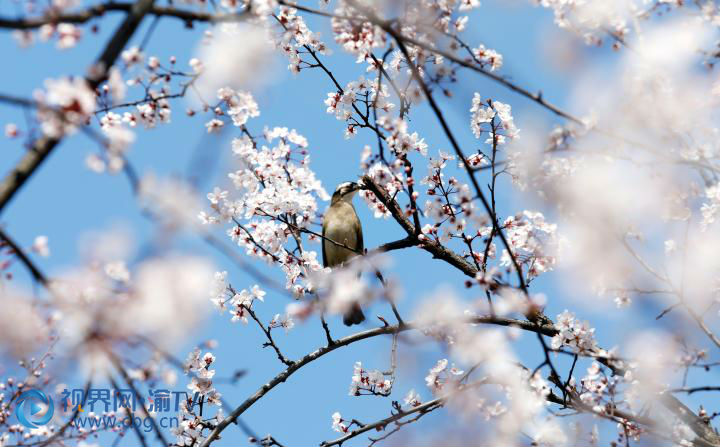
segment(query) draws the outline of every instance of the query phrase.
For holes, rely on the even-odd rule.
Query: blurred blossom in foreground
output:
[[[383,293],[385,296],[394,297],[394,291],[391,283],[385,288],[370,285],[370,280],[381,267],[388,265],[389,257],[381,255],[357,257],[343,267],[326,268],[312,272],[310,276],[311,285],[322,299],[325,310],[331,314],[344,314],[352,308],[353,304],[358,303],[363,307],[369,304]]]
[[[700,70],[702,61],[698,50],[708,45],[714,32],[700,20],[674,20],[660,25],[645,24],[642,35],[627,39],[632,50],[625,53],[612,78],[603,74],[604,82],[599,84],[592,70],[575,87],[577,110],[593,110],[584,127],[572,125],[554,130],[547,143],[537,142],[547,150],[536,164],[518,163],[513,166],[518,181],[531,187],[559,213],[559,224],[569,242],[561,259],[563,266],[575,271],[572,296],[583,297],[577,290],[590,283],[600,293],[613,292],[610,297],[624,296],[621,301],[629,304],[633,299],[623,291],[677,290],[680,286],[681,263],[677,262],[690,244],[699,249],[693,235],[686,241],[684,234],[694,235],[705,231],[706,244],[717,238],[707,229],[713,228],[716,176],[720,157],[719,130],[717,124],[717,99],[707,93],[712,89],[712,77]],[[694,292],[687,297],[706,302],[714,298],[717,282],[710,271],[716,271],[715,257],[702,248],[687,260],[699,264],[685,270],[695,275],[696,282],[684,281]],[[663,257],[663,245],[668,239],[674,242]],[[671,294],[659,297],[676,301]]]
[[[479,409],[487,420],[493,420],[491,427],[492,432],[487,439],[493,440],[492,444],[509,445],[515,443],[518,431],[535,432],[538,439],[544,439],[551,433],[563,434],[556,422],[548,421],[543,417],[550,388],[539,372],[533,376],[521,367],[511,345],[512,335],[511,330],[457,323],[468,319],[468,312],[462,309],[469,307],[458,300],[453,292],[447,289],[442,289],[422,302],[416,309],[415,321],[424,333],[445,342],[452,358],[458,362],[458,366],[451,367],[447,359],[440,360],[429,372],[426,383],[433,395],[450,395],[449,407],[457,411],[460,416],[472,414]],[[456,394],[452,392],[461,386],[460,380],[466,370],[471,368],[478,371],[482,379],[480,386]],[[553,439],[552,445],[563,445],[568,439],[563,435]]]
[[[14,291],[4,289],[0,295],[0,309],[4,309],[0,314],[0,352],[4,351],[19,358],[35,352],[42,346],[47,346],[49,341],[49,335],[48,319],[43,316],[40,306],[34,304],[29,296],[24,296]]]
[[[152,174],[148,174],[140,180],[139,195],[140,204],[145,208],[167,228],[180,228],[186,226],[197,226],[197,210],[201,208],[201,201],[199,196],[190,184],[179,178],[168,177],[160,178]]]
[[[78,126],[84,125],[96,108],[95,94],[90,87],[85,78],[71,78],[49,79],[45,81],[46,91],[39,90],[34,93],[34,98],[39,104],[37,113],[44,133],[49,136],[57,138],[67,134],[71,134],[75,132]]]
[[[655,331],[639,331],[633,335],[626,346],[626,355],[633,360],[630,365],[632,371],[625,375],[631,386],[631,390],[628,394],[629,403],[637,408],[645,401],[649,399],[657,399],[657,393],[667,388],[674,372],[675,366],[680,358],[681,348],[678,344],[670,335]]]
[[[240,24],[232,25],[227,24],[213,28],[209,42],[203,41],[197,51],[197,57],[202,65],[197,86],[204,101],[213,101],[217,90],[224,87],[236,89],[249,89],[255,87],[261,87],[272,79],[273,57],[274,50],[271,38],[266,30],[259,26],[247,24]]]
[[[169,255],[162,257],[150,258],[130,268],[124,262],[92,263],[60,276],[52,282],[53,304],[57,307],[61,340],[66,348],[97,370],[107,367],[108,358],[107,353],[125,343],[137,341],[139,337],[149,338],[161,345],[168,345],[191,333],[193,328],[202,321],[208,310],[206,304],[207,290],[212,281],[213,270],[210,264],[203,259],[181,255]]]

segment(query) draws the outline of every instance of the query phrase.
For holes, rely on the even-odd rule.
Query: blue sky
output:
[[[85,168],[85,155],[96,150],[93,142],[80,134],[65,140],[16,196],[0,220],[10,234],[24,246],[29,246],[36,235],[48,235],[53,256],[35,261],[51,275],[73,265],[79,258],[79,240],[83,234],[120,224],[132,228],[139,248],[152,239],[155,229],[142,215],[123,176],[96,175]],[[361,361],[369,368],[388,368],[390,337],[374,339],[338,350],[298,372],[245,413],[241,418],[261,436],[269,433],[287,445],[313,445],[338,436],[330,429],[333,411],[367,422],[390,414],[390,399],[347,396],[354,361]],[[343,124],[325,112],[324,98],[334,89],[323,71],[310,69],[295,77],[282,70],[282,61],[275,82],[255,95],[262,114],[248,124],[256,132],[267,126],[284,126],[296,129],[309,139],[312,167],[330,192],[337,183],[358,177],[360,151],[364,144],[373,144],[373,135],[362,132],[350,142],[343,139]],[[532,91],[542,89],[545,98],[561,106],[569,106],[571,74],[548,57],[550,37],[556,35],[551,12],[519,2],[488,0],[472,16],[465,40],[498,50],[506,58],[502,73]],[[222,136],[206,135],[203,118],[187,118],[182,112],[188,103],[183,100],[175,102],[171,125],[139,133],[128,157],[138,172],[183,175],[196,150],[203,154],[219,154],[218,164],[203,187],[205,192],[226,181],[230,138],[237,135],[236,129],[228,129]],[[230,323],[228,316],[213,315],[204,326],[177,343],[176,355],[183,359],[195,344],[205,339],[217,339],[217,377],[226,377],[239,368],[248,372],[235,386],[219,385],[220,393],[235,406],[282,369],[273,352],[261,349],[264,338],[256,327]],[[48,78],[81,74],[97,54],[122,15],[114,14],[102,19],[98,35],[87,35],[76,48],[58,52],[52,43],[41,43],[21,50],[6,32],[2,34],[5,59],[11,68],[3,70],[0,92],[27,97]],[[469,148],[477,144],[470,131],[468,110],[474,92],[512,105],[518,127],[539,122],[549,127],[557,118],[528,100],[473,73],[463,72],[453,99],[440,102],[462,145]],[[472,296],[462,289],[463,275],[416,249],[392,253],[393,264],[384,275],[398,278],[404,291],[399,307],[407,315],[414,302],[448,284],[461,296]],[[178,21],[163,19],[144,53],[164,59],[175,54],[181,67],[191,58],[204,26],[188,31]],[[423,379],[428,369],[445,354],[430,345],[411,349],[401,344],[399,374],[392,400],[401,400],[412,387],[428,398]],[[314,321],[297,327],[286,336],[278,331],[277,340],[290,358],[296,358],[323,344],[322,330]],[[462,432],[463,421],[440,411],[424,419],[419,425],[393,437],[389,444],[408,442],[421,446],[436,441],[432,431],[443,423]],[[624,337],[621,315],[599,306],[579,314],[597,327],[598,338],[602,346],[612,346]],[[219,270],[228,270],[231,283],[238,288],[250,287],[254,281],[194,237],[186,234],[175,241],[179,249],[212,257]],[[392,220],[376,220],[358,199],[357,205],[365,230],[365,245],[369,248],[402,236],[400,228]],[[424,108],[414,109],[409,129],[418,131],[428,144],[431,153],[450,148],[434,117]],[[550,274],[533,284],[533,289],[548,296],[547,314],[553,316],[575,305],[558,285],[559,275]],[[324,59],[342,85],[356,79],[365,69],[337,49],[333,56]],[[617,57],[606,49],[588,49],[575,42],[582,61],[611,69]],[[5,173],[23,153],[18,140],[0,139],[0,169]],[[503,216],[522,210],[529,197],[511,193],[507,182],[500,196],[500,209]],[[258,311],[265,321],[284,308],[287,299],[270,292]],[[526,336],[516,345],[517,353],[531,366],[538,357],[536,338]],[[0,104],[0,124],[13,122],[26,129],[23,110]],[[235,427],[226,430],[218,446],[244,445],[247,438]],[[646,317],[632,320],[634,325],[654,324],[655,305],[640,303]],[[57,370],[71,387],[82,387],[83,379],[69,370]],[[307,17],[310,27],[331,38],[326,20]],[[351,333],[337,321],[330,321],[335,336]],[[378,304],[366,314],[390,316],[389,309]],[[147,18],[131,44],[138,44],[151,21]],[[0,377],[14,367],[3,360]],[[130,434],[119,445],[137,445]],[[18,281],[25,281],[25,272],[15,266]],[[7,16],[14,13],[6,4],[0,11]],[[423,175],[425,168],[418,163],[417,176]],[[363,436],[348,444],[363,445]],[[182,377],[175,389],[186,385]]]

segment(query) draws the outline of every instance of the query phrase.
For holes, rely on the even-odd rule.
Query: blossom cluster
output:
[[[192,373],[191,383],[187,386],[192,394],[198,393],[202,396],[207,398],[207,402],[220,406],[220,395],[213,387],[212,379],[216,371],[210,368],[215,361],[215,356],[210,352],[203,354],[199,348],[196,348],[190,352],[184,364],[184,370],[186,374]]]
[[[296,251],[286,250],[285,243],[292,241],[316,219],[318,210],[318,199],[325,200],[330,198],[309,166],[308,141],[294,130],[278,127],[265,129],[261,137],[252,136],[248,133],[232,141],[232,150],[240,168],[227,174],[233,186],[232,192],[217,187],[207,195],[212,213],[201,212],[199,217],[203,224],[231,223],[231,227],[227,232],[231,239],[246,250],[248,255],[280,264],[286,275],[287,287],[297,294],[303,294],[306,286],[302,284],[302,278],[307,279],[310,273],[321,269],[316,252],[304,249],[299,244]],[[217,93],[232,115],[235,125],[244,128],[247,119],[258,115],[257,105],[249,94],[224,88]],[[260,145],[263,139],[268,145]]]
[[[489,135],[485,143],[495,146],[505,144],[507,139],[512,139],[517,137],[519,131],[515,124],[510,105],[497,101],[488,99],[484,103],[480,94],[475,92],[472,101],[470,126],[472,131],[476,138],[480,138],[485,131]]]
[[[703,204],[700,210],[702,217],[700,225],[702,231],[705,231],[709,226],[715,222],[718,212],[720,212],[720,184],[716,184],[705,189],[705,194],[707,202]]]
[[[525,211],[521,214],[508,217],[502,225],[514,256],[521,266],[527,266],[527,277],[529,281],[541,274],[552,270],[556,262],[556,258],[553,254],[557,251],[560,243],[557,233],[557,225],[546,222],[542,213],[538,212]],[[512,261],[507,250],[503,250],[501,258],[501,266],[512,266]]]
[[[464,371],[458,369],[454,366],[448,368],[448,359],[440,359],[435,366],[430,369],[428,374],[425,378],[426,386],[430,389],[433,394],[450,391],[452,387],[458,385],[459,376],[463,375]]]
[[[52,21],[44,24],[39,27],[36,33],[33,33],[32,29],[18,29],[13,31],[12,35],[21,47],[27,47],[35,42],[36,37],[42,42],[47,42],[51,40],[56,40],[56,47],[61,50],[65,50],[73,47],[79,42],[83,35],[83,30],[72,23]],[[81,5],[81,1],[77,0],[52,0],[40,6],[35,2],[27,2],[22,6],[26,13],[30,14],[37,13],[39,8],[43,8],[42,13],[48,16],[60,16],[71,11]],[[97,31],[93,28],[93,32]]]
[[[381,117],[387,117],[396,105],[389,101],[389,95],[387,84],[373,81],[361,76],[359,80],[349,82],[342,91],[328,93],[324,103],[327,107],[326,112],[334,115],[338,120],[346,122],[345,138],[350,138],[356,135],[358,127],[368,126],[367,117],[360,112],[371,106],[381,113]],[[378,120],[378,124],[382,125],[382,121]]]
[[[204,431],[213,427],[224,419],[224,413],[222,409],[221,394],[216,390],[212,381],[216,371],[210,368],[217,358],[210,352],[203,354],[200,348],[195,348],[188,356],[184,364],[184,370],[186,374],[192,374],[191,382],[188,386],[190,396],[180,404],[179,426],[171,429],[176,438],[176,445],[183,446],[193,446],[203,442],[206,434]],[[218,407],[213,418],[203,417],[202,406],[205,402]],[[198,401],[194,398],[199,395]]]
[[[44,134],[53,137],[58,138],[66,134],[73,134],[79,126],[85,125],[96,108],[96,97],[86,80],[82,78],[61,78],[59,79],[49,79],[45,81],[46,92],[39,90],[35,92],[35,100],[39,105],[37,113]]]
[[[576,319],[575,315],[567,310],[557,316],[555,326],[559,333],[552,338],[551,344],[554,349],[559,349],[564,346],[570,347],[574,352],[582,354],[591,354],[598,351],[598,347],[594,335],[595,329],[590,327],[589,322]]]
[[[374,182],[383,188],[386,192],[392,196],[397,196],[398,192],[405,191],[405,167],[401,160],[397,159],[394,162],[387,164],[378,161],[369,166],[365,172]],[[363,199],[371,210],[373,210],[375,218],[388,218],[392,215],[387,208],[371,191],[363,189],[359,192],[359,196]]]
[[[348,433],[349,426],[346,421],[342,417],[342,416],[339,412],[335,412],[332,416],[332,429],[338,432],[343,433]]]
[[[315,52],[322,55],[329,54],[329,50],[324,42],[319,38],[319,34],[310,30],[302,16],[298,16],[296,8],[281,6],[277,12],[277,21],[280,23],[279,30],[275,35],[275,44],[285,55],[289,60],[288,70],[296,74],[305,68],[311,67],[315,61],[310,62],[302,59],[302,55],[308,51]]]
[[[386,395],[390,395],[392,388],[392,381],[386,378],[385,374],[377,370],[367,370],[363,368],[361,362],[355,362],[354,367],[353,374],[349,392],[349,395],[353,396],[357,396],[361,395],[361,391],[366,391],[371,394]]]

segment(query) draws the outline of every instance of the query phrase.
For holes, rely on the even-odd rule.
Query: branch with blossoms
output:
[[[252,396],[230,413],[227,418],[211,431],[205,439],[202,445],[210,445],[233,420],[242,414],[274,387],[284,382],[295,372],[301,368],[340,347],[346,346],[373,337],[389,334],[395,334],[414,329],[428,330],[421,325],[413,322],[395,326],[387,326],[362,332],[337,340],[332,344],[317,350],[292,363],[288,368],[264,385]],[[579,341],[588,335],[581,335],[586,329],[577,326],[571,316],[567,322],[568,328],[566,332],[553,326],[540,326],[536,323],[493,317],[471,317],[462,323],[485,324],[494,324],[516,327],[554,337],[553,344],[575,346],[579,355],[593,355],[592,352],[598,349],[585,343],[594,343],[589,339],[585,341]],[[636,421],[648,425],[655,425],[655,422],[624,413],[616,409],[608,409],[609,416],[630,423]],[[550,402],[559,403],[565,406],[573,405],[570,400],[556,398],[547,387],[543,385],[544,394]],[[584,404],[576,404],[573,408],[594,413],[600,411],[603,416],[603,410],[591,408]],[[366,425],[359,424],[361,428],[352,432],[352,437],[364,432]],[[614,361],[605,357],[603,361],[609,365]],[[370,427],[384,426],[388,424],[380,422]],[[556,384],[565,392],[566,387],[560,383]],[[408,415],[404,414],[398,418],[395,414],[393,421]],[[435,372],[433,377],[437,376],[439,372]],[[438,379],[432,378],[434,384]],[[358,376],[362,381],[362,373]],[[437,371],[444,371],[444,367]],[[537,373],[532,375],[537,378]]]
[[[343,423],[343,420],[337,412],[333,417],[334,421],[333,425],[338,429],[336,430],[347,434],[339,438],[331,441],[325,441],[320,444],[321,447],[330,447],[336,445],[340,446],[347,441],[371,430],[382,431],[391,424],[395,424],[397,427],[392,433],[404,425],[416,421],[421,417],[443,406],[447,400],[457,393],[462,393],[464,390],[485,384],[485,380],[462,386],[455,390],[449,396],[441,397],[421,404],[411,393],[406,401],[410,408],[404,411],[397,403],[394,403],[396,413],[391,416],[370,424],[364,424],[358,428],[353,430],[349,430],[350,426]],[[403,422],[402,420],[412,415],[417,415],[416,417]],[[373,445],[382,438],[377,439],[371,439],[371,445]]]
[[[541,330],[543,334],[550,336],[558,336],[559,332],[553,327],[539,329],[536,324],[522,321],[505,319],[494,317],[475,317],[467,321],[477,324],[478,323],[484,323],[506,325],[514,326],[520,328],[531,331],[536,331]],[[415,326],[413,322],[407,325],[381,328],[381,331],[372,331],[377,335],[385,333],[397,333],[401,331],[407,330]],[[338,347],[350,343],[354,340],[359,340],[363,339],[368,335],[360,334],[349,339],[344,339],[337,342]],[[562,337],[567,341],[561,342],[572,344],[575,337],[566,335]],[[582,347],[583,350],[593,349],[592,346],[587,347]],[[325,352],[328,352],[336,347],[332,347]],[[127,372],[122,376],[127,378]]]
[[[268,340],[262,347],[272,347],[281,362],[287,366],[291,366],[293,362],[289,360],[282,353],[273,338],[271,332],[274,327],[285,327],[288,329],[292,328],[292,319],[283,323],[280,319],[279,315],[274,318],[267,327],[263,324],[252,309],[252,305],[256,298],[262,302],[265,292],[261,291],[256,284],[250,293],[246,289],[238,293],[229,285],[229,290],[232,295],[233,306],[236,310],[233,318],[246,319],[245,313],[249,314],[252,319],[256,322]]]
[[[29,258],[25,252],[17,244],[3,229],[0,229],[0,246],[6,245],[10,248],[11,252],[10,254],[15,255],[31,274],[34,280],[44,286],[47,286],[48,282],[47,278],[35,265]]]
[[[138,0],[131,8],[125,19],[110,39],[94,65],[94,69],[87,80],[74,80],[69,90],[72,94],[64,97],[59,96],[50,101],[50,105],[55,105],[66,110],[65,118],[71,122],[82,123],[94,107],[94,100],[92,90],[98,87],[109,75],[110,69],[144,17],[153,5],[154,0]],[[1,212],[17,191],[42,163],[61,140],[64,132],[72,130],[72,126],[68,127],[63,125],[58,129],[57,124],[52,123],[16,166],[0,183],[0,210]]]
[[[0,326],[0,335],[15,347],[72,330],[71,351],[91,360],[114,359],[117,372],[130,387],[160,378],[163,366],[156,346],[152,358],[141,363],[118,353],[153,345],[135,340],[160,340],[157,321],[173,321],[168,340],[200,325],[197,315],[211,304],[233,322],[256,322],[284,368],[234,408],[224,403],[217,388],[213,342],[191,352],[186,363],[190,391],[201,397],[183,402],[176,444],[208,447],[247,411],[296,372],[337,349],[379,336],[391,336],[389,371],[368,368],[369,359],[356,359],[349,394],[390,398],[402,384],[396,378],[399,342],[414,336],[437,345],[447,355],[430,368],[424,382],[432,396],[425,404],[416,390],[408,392],[403,405],[392,403],[391,414],[368,424],[333,413],[333,428],[343,435],[326,445],[338,445],[367,431],[391,429],[369,442],[378,443],[442,407],[487,420],[496,444],[516,444],[520,432],[539,445],[571,443],[562,417],[586,413],[617,427],[617,442],[628,446],[644,437],[687,445],[720,445],[713,423],[716,413],[691,409],[674,395],[718,391],[693,376],[718,366],[697,339],[716,349],[717,270],[714,228],[720,214],[720,194],[715,103],[707,98],[720,89],[679,68],[677,42],[697,42],[689,38],[658,38],[642,26],[661,13],[690,11],[697,23],[718,23],[720,11],[709,2],[645,2],[641,8],[617,12],[617,2],[596,2],[591,6],[551,0],[537,2],[554,11],[557,24],[598,45],[609,35],[617,50],[643,54],[643,65],[630,60],[619,84],[601,93],[609,106],[581,119],[515,82],[502,71],[504,56],[481,43],[474,45],[462,35],[478,0],[404,2],[391,8],[358,0],[339,0],[327,11],[275,0],[234,0],[163,7],[146,0],[131,4],[108,2],[76,9],[72,2],[53,0],[18,19],[0,20],[0,26],[37,29],[39,38],[56,39],[61,49],[76,45],[84,31],[72,24],[90,23],[116,9],[128,15],[86,78],[52,80],[31,100],[1,94],[0,100],[36,114],[27,132],[15,125],[5,128],[10,139],[27,134],[30,149],[0,187],[0,211],[58,143],[79,130],[102,144],[104,152],[85,161],[94,172],[125,172],[144,211],[167,234],[188,227],[258,281],[252,288],[231,287],[227,271],[216,272],[199,259],[151,254],[130,265],[95,252],[77,271],[48,278],[3,230],[3,255],[22,263],[51,296],[37,309],[11,294],[9,306],[17,316]],[[361,196],[376,218],[388,218],[406,234],[362,253],[320,233],[321,208],[329,196],[309,160],[315,148],[297,129],[249,125],[261,110],[244,85],[249,77],[261,78],[273,48],[287,56],[289,71],[300,76],[317,68],[329,82],[325,112],[339,120],[346,139],[370,136],[360,153]],[[206,133],[236,130],[227,182],[207,193],[208,206],[203,212],[195,190],[180,179],[138,178],[125,157],[139,127],[150,129],[169,124],[176,99],[195,95],[202,105],[186,114],[203,118]],[[567,283],[573,294],[588,302],[584,286],[591,284],[623,310],[639,299],[679,334],[633,333],[617,349],[602,349],[591,324],[567,309],[552,319],[545,315],[547,297],[537,292],[535,279],[555,269],[561,257],[576,266]],[[461,273],[472,300],[459,300],[446,291],[418,302],[411,318],[403,319],[395,304],[395,278],[384,279],[382,252],[419,248]],[[518,151],[519,132],[511,105],[478,93],[466,99],[470,120],[464,131],[478,142],[467,143],[438,98],[453,98],[462,72],[471,71],[517,93],[566,122],[541,142],[523,138],[523,151]],[[223,24],[207,32],[187,71],[144,54],[160,17]],[[398,323],[391,325],[382,313],[366,323],[370,328],[335,339],[326,318],[357,304],[368,310],[378,298],[387,298]],[[326,337],[297,359],[280,350],[278,329],[319,320]],[[337,47],[354,57],[365,74],[342,81],[329,56],[331,49],[302,17],[308,13],[326,20]],[[507,211],[499,189],[503,174],[519,189],[537,193],[551,211]],[[363,254],[342,267],[324,268],[313,245],[320,242]],[[156,17],[138,47],[124,48],[144,15]],[[453,151],[432,151],[422,134],[441,130]],[[512,346],[521,333],[529,333],[535,356],[517,357]],[[263,316],[273,302],[260,285],[293,300]],[[417,111],[428,107],[438,127],[417,128]],[[661,257],[646,237],[666,229]],[[673,57],[671,68],[654,72],[650,68],[663,54]],[[280,445],[274,437],[249,435],[262,445]],[[661,51],[647,51],[646,42],[660,42]],[[472,387],[471,377],[481,377],[487,387]],[[377,275],[383,287],[368,282],[368,273]],[[13,33],[25,44],[32,32]],[[53,441],[76,439],[74,434],[63,433]],[[582,429],[597,444],[597,430]],[[140,93],[126,99],[128,85]],[[234,246],[213,234],[222,231]],[[13,320],[28,321],[25,332]],[[614,333],[600,326],[603,338]],[[652,201],[637,193],[651,191]]]
[[[107,12],[120,12],[128,14],[132,12],[134,3],[109,1],[104,3],[91,6],[84,10],[72,13],[68,13],[49,8],[45,15],[38,17],[31,17],[15,19],[7,18],[0,18],[0,28],[20,30],[31,30],[46,27],[56,28],[60,36],[61,40],[64,33],[73,34],[78,31],[66,28],[63,30],[64,25],[75,24],[83,24],[93,20],[102,18]],[[204,22],[213,23],[234,22],[247,19],[246,11],[236,14],[214,14],[180,9],[172,7],[152,6],[147,14],[159,17],[168,17],[181,20],[191,27],[194,22]],[[27,35],[17,35],[16,38],[23,40],[28,39]],[[43,30],[44,33],[52,33],[55,29]]]

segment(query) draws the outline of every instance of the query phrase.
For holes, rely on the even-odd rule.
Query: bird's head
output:
[[[351,202],[353,198],[356,193],[360,188],[358,184],[354,182],[345,182],[338,185],[332,197],[331,203],[335,203],[341,200]]]

